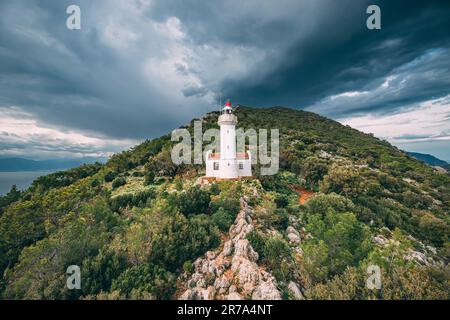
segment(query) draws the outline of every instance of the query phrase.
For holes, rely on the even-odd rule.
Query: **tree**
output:
[[[315,198],[311,199],[312,203],[307,205],[307,224],[306,229],[311,233],[313,237],[304,241],[303,246],[305,262],[309,265],[308,269],[311,276],[316,281],[324,280],[330,275],[338,274],[344,271],[347,266],[354,266],[358,264],[360,260],[365,258],[371,249],[371,234],[369,228],[357,220],[355,213],[344,211],[351,206],[351,202],[347,202],[344,198],[335,195],[327,196],[322,195]]]
[[[304,162],[301,167],[301,174],[304,178],[306,182],[306,186],[310,188],[315,188],[318,184],[328,172],[328,166],[326,161],[317,157],[313,156],[307,158]]]
[[[146,176],[149,172],[153,172],[155,176],[163,176],[174,177],[181,168],[183,166],[179,166],[174,163],[171,158],[171,151],[167,148],[161,151],[155,156],[149,159],[149,160],[144,167]]]
[[[83,295],[92,295],[103,291],[105,292],[110,290],[113,280],[117,278],[120,274],[126,270],[127,266],[127,262],[125,254],[121,252],[117,252],[105,249],[107,250],[101,250],[97,256],[88,258],[89,259],[84,260],[81,268],[83,275],[83,283],[82,288]]]
[[[286,241],[281,238],[275,237],[270,237],[265,242],[263,251],[265,259],[274,276],[280,281],[288,281],[290,278],[290,274],[289,263],[291,258],[290,254],[290,250],[289,246]]]
[[[334,192],[338,194],[341,194],[347,197],[355,197],[364,192],[365,190],[364,181],[357,169],[354,168],[351,164],[341,163],[333,163],[330,168],[327,175],[324,178],[320,186],[321,192],[326,193],[330,193]]]
[[[234,220],[234,218],[232,214],[224,209],[222,206],[218,211],[213,214],[212,217],[213,222],[220,230],[224,232],[228,231],[229,227],[230,227]]]
[[[176,278],[174,274],[157,265],[149,264],[144,264],[131,267],[121,274],[118,278],[113,281],[112,288],[113,291],[117,290],[132,299],[133,291],[136,295],[136,291],[141,292],[147,292],[157,299],[170,299],[175,290],[175,286]]]
[[[176,201],[179,208],[182,213],[189,216],[195,214],[203,214],[207,213],[210,201],[210,195],[208,191],[202,190],[200,186],[196,185],[196,186],[190,188],[185,192],[181,192]]]
[[[0,196],[0,217],[3,212],[5,207],[6,207],[12,203],[13,203],[19,200],[22,194],[20,190],[18,190],[16,185],[13,185],[8,193],[4,196]]]
[[[82,292],[75,290],[68,290],[64,284],[66,280],[66,270],[68,266],[73,265],[82,266],[83,260],[98,254],[99,249],[106,244],[110,236],[110,230],[117,226],[118,220],[117,215],[111,212],[103,199],[97,199],[94,203],[83,205],[76,220],[70,222],[49,237],[39,241],[23,250],[16,265],[6,273],[7,286],[4,292],[5,298],[12,299],[69,299],[78,298]]]

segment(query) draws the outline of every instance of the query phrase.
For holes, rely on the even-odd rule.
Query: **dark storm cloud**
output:
[[[0,105],[6,106],[13,105],[23,107],[28,111],[35,113],[39,119],[64,128],[76,128],[116,138],[140,138],[164,133],[170,128],[189,118],[190,114],[175,116],[166,112],[182,107],[182,101],[177,101],[161,94],[141,72],[142,53],[125,57],[107,42],[101,34],[108,26],[106,22],[98,21],[97,15],[108,14],[108,2],[103,2],[104,6],[94,6],[86,2],[78,1],[82,8],[83,20],[86,31],[68,31],[65,26],[66,15],[65,10],[69,2],[18,1],[18,2],[3,3],[1,8],[5,18],[1,22],[0,36],[2,40],[0,52],[1,65],[0,84]]]
[[[339,119],[368,113],[383,114],[400,112],[404,106],[444,96],[450,93],[450,34],[450,3],[442,1],[357,1],[350,0],[270,1],[141,0],[57,1],[29,1],[0,2],[0,109],[15,106],[35,118],[39,128],[46,127],[63,132],[76,132],[101,139],[121,140],[128,139],[141,140],[159,135],[215,107],[218,96],[229,97],[242,104],[261,106],[283,105],[308,109]],[[82,30],[70,32],[65,26],[67,16],[65,11],[68,4],[79,4],[82,10]],[[370,31],[366,28],[366,9],[369,4],[378,4],[382,11],[382,30]],[[48,142],[50,148],[62,148],[61,143]],[[76,146],[74,152],[86,152],[85,147]],[[22,143],[27,146],[25,137]]]
[[[334,95],[318,101],[306,109],[337,118],[343,118],[371,113],[381,115],[381,114],[403,112],[403,107],[407,106],[411,107],[420,102],[443,96],[450,92],[450,49],[431,49],[424,52],[417,58],[394,69],[381,77],[371,80],[366,84],[361,84],[356,91],[349,91]]]
[[[307,39],[295,45],[284,53],[286,63],[282,64],[257,83],[246,87],[245,82],[231,85],[231,95],[238,97],[246,103],[266,106],[276,104],[302,107],[306,107],[326,97],[348,91],[361,90],[375,80],[388,76],[394,69],[402,66],[421,69],[427,73],[427,65],[413,66],[407,64],[425,54],[428,49],[450,48],[450,22],[448,18],[450,11],[450,3],[442,1],[410,1],[406,2],[394,1],[375,1],[382,9],[382,31],[369,31],[365,25],[366,14],[358,16],[350,22],[346,21],[350,12],[355,10],[354,6],[335,10],[336,15],[328,15],[328,20],[315,32],[309,35]],[[420,101],[432,97],[441,96],[450,92],[448,73],[450,58],[448,50],[438,52],[443,56],[435,58],[441,62],[442,71],[422,88],[420,82],[412,83],[410,93],[397,103]],[[375,111],[379,108],[387,108],[391,110],[398,104],[386,105],[373,101],[370,111]],[[361,106],[356,104],[352,106],[347,106],[339,116],[349,115]],[[325,114],[336,116],[335,112],[325,112]],[[439,77],[444,71],[448,74],[443,78]],[[435,71],[435,65],[430,65],[430,70]],[[363,10],[361,5],[357,10]]]

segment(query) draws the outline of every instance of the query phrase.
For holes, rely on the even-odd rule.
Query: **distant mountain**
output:
[[[424,162],[429,165],[434,166],[439,166],[445,168],[450,169],[450,165],[446,161],[436,158],[436,157],[429,154],[425,154],[413,152],[407,152],[407,154],[416,159]]]
[[[107,160],[104,158],[90,158],[68,159],[35,160],[26,159],[16,157],[18,158],[0,158],[0,172],[9,172],[30,171],[53,170],[61,170],[71,168],[78,166],[82,164],[86,164],[98,162],[104,162]]]

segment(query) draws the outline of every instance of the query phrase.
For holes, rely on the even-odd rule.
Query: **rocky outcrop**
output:
[[[437,252],[435,248],[430,246],[425,245],[421,242],[410,235],[406,237],[420,249],[420,251],[410,248],[404,256],[405,260],[412,261],[420,265],[434,265],[444,263],[436,256]],[[372,239],[375,244],[380,247],[385,247],[389,245],[400,245],[400,243],[391,238],[389,238],[381,234],[377,234]],[[392,235],[389,229],[383,227],[382,230],[385,234]]]
[[[299,300],[303,300],[305,299],[300,289],[300,286],[296,283],[292,281],[290,281],[288,285],[288,289],[289,291],[292,295],[294,299]]]
[[[277,283],[274,277],[257,264],[258,258],[258,253],[254,251],[246,236],[255,228],[251,216],[252,210],[245,200],[241,198],[241,209],[229,231],[229,239],[224,244],[222,248],[216,251],[208,251],[205,256],[198,259],[194,262],[194,272],[186,282],[186,288],[179,298],[187,300],[195,299],[204,300],[218,299],[231,300],[237,300],[250,298],[256,300],[276,300],[281,299],[281,294],[277,287]]]
[[[288,226],[286,230],[287,236],[291,244],[300,244],[301,240],[300,234],[299,233],[294,227],[290,226]]]

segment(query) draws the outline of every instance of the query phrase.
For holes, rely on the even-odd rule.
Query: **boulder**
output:
[[[296,229],[291,226],[288,226],[287,230],[286,228],[287,236],[288,238],[290,243],[297,244],[301,242],[301,238],[299,233]]]
[[[213,286],[209,286],[207,289],[203,290],[202,294],[203,296],[203,300],[213,300],[216,292],[216,290]]]
[[[189,289],[185,291],[179,298],[179,300],[193,300],[195,298],[192,290]]]
[[[232,254],[233,248],[233,242],[231,240],[227,240],[229,241],[225,242],[222,253],[224,257],[226,257]]]
[[[413,260],[422,265],[428,265],[429,263],[426,255],[423,253],[410,249],[408,253],[405,257],[406,260]]]
[[[227,295],[226,300],[243,300],[242,296],[236,292],[232,292]]]
[[[281,300],[281,295],[275,284],[274,280],[270,280],[261,283],[257,286],[255,288],[252,295],[252,300]]]
[[[291,293],[296,300],[303,300],[305,299],[300,289],[299,285],[292,281],[290,281],[288,285],[288,288]]]

